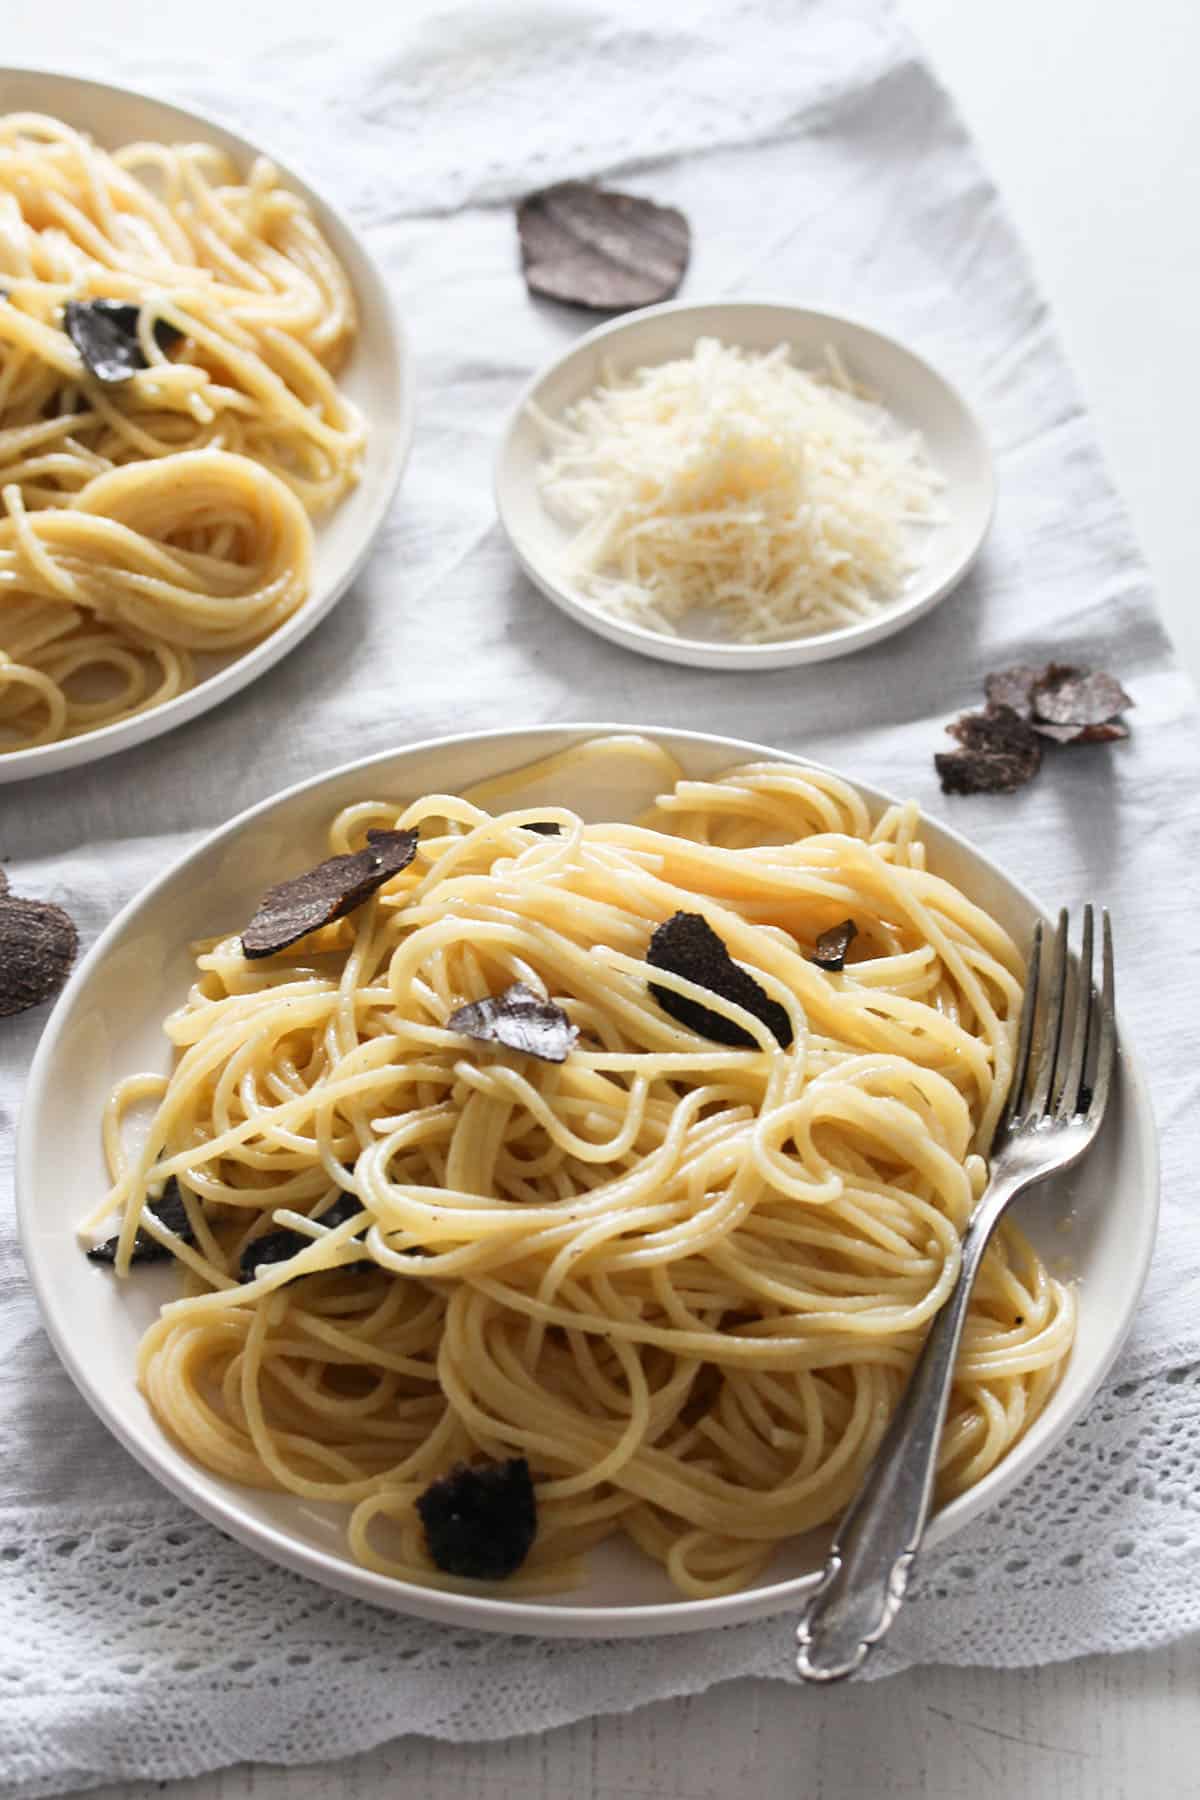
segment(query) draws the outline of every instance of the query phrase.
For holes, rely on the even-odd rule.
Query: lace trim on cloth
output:
[[[454,1740],[503,1738],[706,1688],[737,1676],[790,1677],[794,1620],[790,1616],[715,1632],[607,1644],[500,1637],[430,1625],[347,1599],[274,1567],[164,1499],[90,1517],[53,1508],[0,1519],[0,1761],[7,1793],[26,1799],[125,1777],[180,1778],[245,1759],[298,1764],[352,1754],[410,1732]],[[1150,1648],[1200,1626],[1200,1371],[1200,1365],[1108,1389],[1035,1476],[942,1551],[930,1554],[884,1653],[868,1667],[874,1676],[933,1661],[1006,1667],[1062,1659],[1110,1648]]]
[[[703,0],[671,14],[627,0],[562,5],[558,0],[510,0],[503,6],[452,4],[432,13],[426,3],[396,15],[391,41],[336,39],[325,54],[314,36],[272,48],[270,86],[239,79],[231,67],[203,69],[183,58],[177,68],[132,46],[122,56],[120,80],[228,122],[276,152],[369,224],[507,202],[528,189],[571,178],[610,176],[662,160],[784,138],[852,94],[860,97],[914,59],[913,43],[889,6],[878,1]],[[111,68],[110,52],[84,43],[72,63],[84,75]],[[349,145],[353,153],[323,159],[313,146]],[[537,128],[513,130],[514,121],[535,121]]]

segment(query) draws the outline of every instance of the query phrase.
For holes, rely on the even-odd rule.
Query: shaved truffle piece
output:
[[[255,1280],[259,1267],[288,1261],[300,1251],[312,1244],[313,1239],[290,1227],[279,1227],[254,1239],[243,1248],[239,1263],[239,1280],[242,1284]],[[315,1216],[315,1221],[331,1230],[363,1210],[362,1201],[354,1194],[344,1191],[324,1210]],[[350,1270],[368,1272],[376,1266],[371,1258],[358,1260],[345,1266]]]
[[[1051,663],[1040,673],[1032,690],[1033,728],[1060,743],[1107,741],[1128,736],[1128,730],[1118,716],[1135,703],[1118,682],[1106,673]]]
[[[530,291],[574,305],[601,311],[621,311],[664,301],[676,293],[690,258],[690,229],[685,215],[673,208],[665,208],[643,198],[571,180],[530,195],[518,205],[517,218],[524,278]]]
[[[813,962],[824,969],[835,972],[842,970],[849,945],[859,932],[853,919],[848,919],[820,934],[817,938]]]
[[[934,758],[944,794],[1012,793],[1034,778],[1041,764],[1042,750],[1031,725],[1007,705],[993,705],[984,713],[966,713],[946,728],[965,748],[960,752],[937,753]]]
[[[545,836],[555,836],[561,834],[561,827],[558,823],[550,821],[527,822],[523,829]]]
[[[683,977],[750,1012],[765,1025],[784,1050],[792,1045],[792,1023],[784,1007],[769,997],[753,977],[733,961],[723,941],[702,915],[679,911],[654,930],[646,958],[652,967]],[[649,989],[663,1010],[686,1027],[723,1045],[757,1048],[756,1040],[735,1021],[693,1000],[652,982]]]
[[[986,793],[1011,793],[1030,782],[1035,771],[1029,763],[1008,755],[989,756],[976,752],[952,752],[935,754],[935,762],[943,793],[967,796]]]
[[[948,733],[959,741],[966,749],[983,754],[1030,751],[1040,757],[1041,751],[1030,725],[1006,705],[990,705],[986,711],[962,714],[946,728]]]
[[[991,758],[975,752],[935,752],[934,760],[942,791],[946,795],[972,796],[976,794],[1014,792],[1032,777],[1017,774],[1006,759]]]
[[[188,1245],[195,1241],[178,1180],[172,1175],[165,1184],[160,1198],[148,1203],[146,1209],[164,1226]],[[172,1249],[139,1227],[135,1235],[130,1260],[133,1265],[170,1261],[174,1255]],[[92,1262],[110,1265],[115,1262],[119,1240],[119,1233],[108,1240],[88,1250],[86,1254]]]
[[[536,1498],[527,1459],[521,1457],[474,1467],[459,1463],[447,1475],[435,1480],[415,1502],[430,1556],[439,1571],[476,1580],[500,1580],[512,1575],[524,1563],[537,1534]]]
[[[986,711],[964,714],[946,728],[964,747],[962,752],[937,753],[934,758],[944,793],[1013,792],[1035,776],[1041,764],[1040,739],[1064,744],[1112,741],[1128,737],[1128,728],[1118,714],[1135,703],[1117,681],[1105,673],[1050,662],[1040,669],[1021,664],[988,675],[985,680]]]
[[[1130,708],[1134,703],[1118,681],[1105,673],[1050,663],[1037,680],[1032,693],[1035,714],[1039,719],[1058,724],[1100,724]]]
[[[58,904],[16,898],[5,892],[0,900],[0,1017],[14,1015],[41,1004],[55,994],[64,983],[78,952],[78,931],[68,914]]]
[[[1041,669],[1020,665],[988,675],[984,683],[989,712],[1006,705],[1028,722],[1039,735],[1061,743],[1110,741],[1128,736],[1128,729],[1117,716],[1134,703],[1118,682],[1108,674],[1050,662]]]
[[[134,304],[101,298],[83,301],[69,300],[64,307],[64,327],[91,374],[106,384],[122,383],[148,366],[139,338],[140,309]],[[175,326],[160,318],[155,321],[153,332],[156,343],[165,353],[181,340],[183,333]]]
[[[579,1028],[571,1023],[565,1011],[554,1002],[544,999],[526,984],[517,981],[501,994],[464,1005],[451,1014],[447,1021],[448,1028],[478,1041],[493,1043],[555,1063],[563,1063],[579,1037]]]
[[[8,881],[6,873],[2,865],[0,868],[0,898],[2,898],[8,893]]]
[[[1127,739],[1130,734],[1128,726],[1118,717],[1098,724],[1086,725],[1057,725],[1038,720],[1033,720],[1033,728],[1040,737],[1062,744],[1117,741]]]
[[[318,1222],[328,1229],[334,1229],[365,1209],[362,1200],[354,1193],[342,1190],[331,1204],[316,1216]]]
[[[1023,720],[1031,720],[1033,712],[1033,689],[1045,671],[1026,665],[1017,665],[985,676],[985,696],[989,706],[1008,706]]]
[[[238,1280],[243,1284],[254,1281],[261,1267],[288,1261],[314,1241],[291,1228],[280,1227],[255,1238],[244,1247],[239,1261]]]
[[[370,830],[364,850],[330,858],[305,873],[272,887],[262,900],[241,938],[243,953],[250,960],[277,954],[311,932],[350,913],[372,896],[383,883],[406,867],[414,857],[418,838],[415,830],[393,831]]]

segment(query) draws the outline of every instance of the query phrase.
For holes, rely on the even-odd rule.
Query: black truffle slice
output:
[[[523,828],[539,835],[548,836],[556,836],[561,834],[561,827],[558,823],[550,821],[527,822]]]
[[[1128,736],[1128,730],[1118,716],[1135,703],[1118,681],[1105,673],[1051,663],[1039,675],[1031,691],[1034,729],[1058,742],[1105,741]]]
[[[287,1261],[312,1243],[313,1239],[289,1227],[280,1227],[256,1238],[244,1247],[239,1262],[239,1282],[246,1283],[255,1280],[259,1267]],[[322,1226],[332,1229],[363,1210],[362,1203],[356,1195],[343,1190],[328,1208],[314,1217]],[[368,1272],[376,1266],[369,1257],[347,1265],[349,1269]]]
[[[990,706],[1009,706],[1021,719],[1030,720],[1033,714],[1033,689],[1045,671],[1026,665],[1017,665],[987,675],[984,684],[985,697]]]
[[[517,218],[524,278],[530,291],[591,310],[620,311],[664,301],[676,293],[689,261],[690,229],[686,217],[676,209],[663,207],[643,198],[571,180],[530,195],[518,205]]]
[[[16,898],[4,892],[0,900],[0,1017],[14,1015],[38,1005],[56,993],[66,979],[78,951],[78,931],[68,914],[58,904]]]
[[[188,1244],[194,1243],[194,1237],[177,1179],[172,1175],[165,1184],[161,1197],[146,1208],[167,1228]],[[135,1235],[131,1255],[131,1264],[144,1264],[168,1261],[173,1257],[172,1249],[140,1228]],[[87,1255],[93,1262],[110,1265],[115,1262],[119,1239],[118,1233],[105,1242],[88,1250]]]
[[[1023,719],[1008,705],[992,704],[983,712],[966,712],[948,726],[946,731],[968,750],[986,755],[1029,751],[1040,756],[1041,752],[1029,722]]]
[[[64,326],[90,373],[109,385],[125,381],[149,365],[138,340],[140,308],[130,303],[101,298],[84,301],[69,300],[64,307]],[[160,318],[155,321],[152,335],[165,353],[181,340],[183,333],[175,326]]]
[[[517,981],[501,994],[459,1007],[447,1020],[448,1028],[478,1041],[493,1043],[555,1063],[563,1063],[579,1037],[579,1028],[571,1023],[565,1011],[555,1003],[544,999],[526,984]]]
[[[791,1046],[793,1035],[791,1022],[785,1009],[769,997],[753,977],[732,960],[723,941],[702,915],[679,911],[654,930],[646,958],[652,967],[683,977],[736,1004],[760,1019],[784,1049]],[[756,1040],[733,1020],[667,988],[651,982],[650,991],[662,1009],[679,1022],[699,1034],[729,1046],[757,1048]]]
[[[243,953],[249,960],[273,955],[313,931],[350,913],[374,894],[383,883],[406,867],[414,857],[418,838],[415,830],[395,831],[370,830],[365,849],[331,858],[305,873],[270,888],[241,937]]]
[[[853,919],[848,919],[820,934],[817,938],[813,962],[824,969],[835,972],[843,969],[846,955],[850,944],[859,932]]]
[[[536,1499],[527,1459],[520,1457],[475,1467],[459,1464],[445,1476],[434,1481],[416,1501],[429,1554],[437,1568],[448,1574],[480,1580],[500,1580],[512,1575],[524,1563],[537,1533]]]
[[[936,753],[934,758],[944,794],[1012,793],[1033,779],[1041,765],[1042,750],[1032,726],[1008,705],[991,705],[986,712],[965,714],[946,728],[965,747],[959,752]]]

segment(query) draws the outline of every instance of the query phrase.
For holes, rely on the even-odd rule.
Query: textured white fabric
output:
[[[861,0],[727,0],[685,8],[504,0],[431,18],[396,9],[368,38],[293,41],[233,77],[142,49],[121,75],[227,117],[295,161],[363,224],[411,323],[419,385],[417,445],[407,480],[368,572],[316,635],[255,687],[171,738],[70,776],[2,791],[0,852],[21,892],[68,901],[89,940],[154,871],[238,808],[347,758],[449,730],[586,717],[706,727],[809,751],[845,771],[916,796],[1051,899],[1106,898],[1117,916],[1126,1010],[1149,1070],[1163,1136],[1164,1226],[1143,1311],[1116,1378],[1053,1459],[994,1513],[928,1562],[879,1672],[924,1659],[1011,1665],[1160,1642],[1200,1623],[1200,1207],[1195,1175],[1195,870],[1200,860],[1193,700],[1156,619],[1145,573],[1017,242],[951,110],[891,13]],[[978,403],[999,462],[1000,513],[979,571],[941,610],[884,646],[831,666],[742,677],[663,667],[604,644],[554,613],[517,574],[493,516],[489,470],[499,427],[522,380],[589,321],[528,299],[518,275],[510,199],[552,176],[619,173],[625,183],[687,210],[696,233],[689,297],[776,293],[877,319],[941,363]],[[0,1771],[7,1792],[31,1797],[116,1776],[182,1776],[241,1758],[326,1759],[414,1730],[454,1738],[508,1735],[750,1674],[787,1672],[789,1621],[619,1647],[489,1639],[408,1621],[341,1599],[260,1562],[162,1494],[90,1417],[42,1337],[14,1238],[10,1199],[13,1120],[41,1013],[0,1024]],[[1114,668],[1138,700],[1130,744],[1056,759],[1052,771],[1018,797],[944,801],[930,761],[946,718],[975,700],[986,668],[1054,654]],[[76,66],[108,73],[104,47],[79,42]]]

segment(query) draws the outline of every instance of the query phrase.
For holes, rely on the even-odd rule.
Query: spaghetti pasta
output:
[[[273,167],[261,158],[245,176],[212,145],[132,144],[110,154],[55,119],[16,113],[0,122],[0,754],[59,741],[156,707],[195,684],[197,654],[236,652],[272,631],[304,602],[311,586],[312,520],[331,510],[357,480],[364,439],[361,420],[334,380],[355,336],[355,305],[347,278],[302,199],[281,187]],[[129,379],[100,380],[64,326],[68,307],[101,300],[137,309]]]
[[[104,1127],[113,1187],[87,1229],[118,1219],[117,1273],[126,1269],[138,1229],[175,1252],[186,1286],[144,1337],[138,1377],[159,1422],[203,1465],[229,1479],[349,1506],[349,1548],[361,1563],[397,1578],[451,1587],[471,1584],[432,1566],[415,1502],[454,1463],[526,1458],[536,1480],[538,1538],[509,1587],[533,1593],[577,1581],[590,1546],[621,1532],[659,1563],[686,1597],[732,1592],[761,1576],[778,1544],[836,1517],[862,1478],[930,1320],[957,1276],[962,1230],[986,1179],[985,1153],[1008,1086],[1024,968],[999,924],[927,865],[914,805],[874,820],[851,785],[800,765],[761,763],[693,781],[645,739],[605,739],[540,766],[537,791],[573,787],[578,760],[631,755],[661,779],[660,799],[637,823],[586,824],[566,807],[512,803],[529,773],[404,806],[366,799],[333,819],[330,850],[350,851],[379,825],[420,831],[416,860],[358,911],[274,956],[248,963],[235,936],[201,945],[193,991],[165,1026],[177,1058],[169,1076],[136,1075],[116,1089]],[[1010,1223],[990,1249],[972,1303],[939,1465],[942,1499],[968,1489],[1002,1458],[1047,1403],[1073,1339],[1074,1299]],[[788,1049],[747,1009],[646,960],[651,931],[680,911],[699,912],[791,1024]],[[518,982],[551,999],[580,1034],[562,1063],[464,1039],[448,1023],[456,1009]],[[748,1048],[713,1042],[671,1015],[656,986],[729,1014],[749,1037]],[[812,961],[817,938],[847,916],[858,928],[840,972]],[[177,1178],[190,1228],[173,1234],[150,1209],[169,1177]],[[146,1104],[154,1109],[142,1149],[130,1149],[123,1120]],[[294,1235],[285,1261],[253,1247],[281,1227]]]

